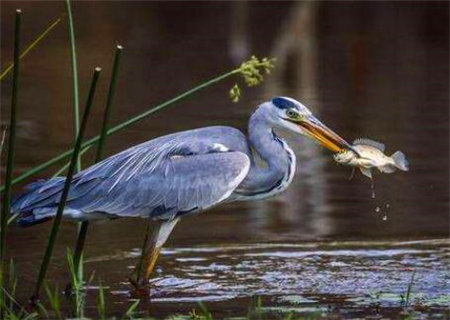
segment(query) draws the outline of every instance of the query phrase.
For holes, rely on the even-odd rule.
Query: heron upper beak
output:
[[[296,123],[312,138],[318,141],[321,145],[335,153],[341,152],[347,149],[353,150],[353,147],[345,141],[345,140],[330,129],[313,116],[309,115],[301,119]]]

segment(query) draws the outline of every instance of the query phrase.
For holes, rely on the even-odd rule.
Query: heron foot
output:
[[[139,279],[136,275],[135,273],[134,273],[130,275],[128,279],[129,283],[133,286],[133,289],[131,293],[133,297],[140,297],[149,296],[150,290],[150,286],[149,279]]]

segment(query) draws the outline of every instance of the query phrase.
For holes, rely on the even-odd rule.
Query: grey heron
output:
[[[277,195],[286,189],[293,179],[296,167],[296,155],[276,131],[280,127],[314,139],[334,153],[353,148],[348,143],[313,116],[309,109],[296,100],[286,97],[276,97],[256,107],[250,118],[248,129],[248,139],[240,130],[225,126],[215,126],[174,133],[151,140],[125,150],[79,172],[73,179],[63,217],[79,221],[92,220],[104,218],[133,217],[150,218],[158,222],[143,257],[144,267],[136,279],[142,279],[136,286],[146,287],[161,249],[180,218],[212,207],[224,202],[263,199]],[[13,201],[11,213],[20,213],[18,225],[29,226],[46,221],[55,216],[65,179],[63,176],[46,180],[41,180],[28,185],[25,192]],[[267,164],[261,167],[255,160],[255,153]]]

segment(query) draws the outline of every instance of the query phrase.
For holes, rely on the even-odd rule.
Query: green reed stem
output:
[[[106,105],[104,113],[100,136],[98,142],[96,155],[95,162],[102,160],[108,128],[111,112],[111,108],[113,104],[114,98],[116,92],[118,77],[120,62],[121,60],[123,47],[121,45],[117,45],[116,48],[114,59],[112,72],[108,91]]]
[[[11,106],[9,128],[6,171],[5,182],[5,191],[3,197],[3,202],[1,214],[1,222],[0,259],[2,269],[6,242],[6,230],[7,222],[10,210],[11,191],[13,166],[14,162],[14,155],[16,131],[17,113],[18,90],[19,82],[19,70],[20,66],[19,61],[20,34],[21,22],[21,16],[22,12],[18,9],[15,14],[15,24],[14,47],[14,61],[13,80],[12,91]]]
[[[416,272],[418,270],[414,269],[406,292],[405,299],[404,309],[407,309],[409,305],[411,296],[412,288],[412,287],[414,283]]]
[[[10,119],[9,126],[8,147],[5,182],[5,191],[3,197],[3,203],[1,212],[0,227],[0,287],[4,288],[4,261],[6,246],[6,233],[8,217],[10,212],[12,178],[16,132],[17,112],[18,91],[19,83],[19,70],[20,66],[19,62],[20,48],[20,39],[21,19],[22,11],[17,8],[15,15],[14,47],[14,57],[13,78],[11,104]],[[0,313],[1,317],[4,318],[4,308],[2,303]],[[4,301],[4,296],[1,292],[1,300]]]
[[[2,133],[0,141],[0,169],[2,165],[1,161],[2,159],[3,148],[5,140],[7,130],[6,127],[2,130]],[[1,174],[0,176],[0,185],[1,183]]]
[[[207,81],[191,89],[186,91],[181,94],[158,105],[138,115],[115,126],[107,130],[107,136],[114,134],[128,127],[129,126],[142,120],[156,112],[170,105],[180,101],[197,92],[223,80],[239,73],[242,69],[238,68],[218,76]],[[46,169],[71,155],[74,149],[70,149],[39,165],[29,170],[12,180],[12,186],[23,181],[27,178]],[[94,144],[98,142],[101,137],[98,135],[86,141],[82,145],[83,148]],[[4,186],[0,187],[0,192],[3,192]]]
[[[40,269],[34,293],[30,301],[34,304],[37,302],[38,296],[48,268],[57,235],[62,218],[64,209],[69,192],[72,179],[76,169],[77,161],[82,144],[83,137],[85,130],[95,92],[98,79],[101,69],[97,67],[94,71],[92,80],[85,108],[80,128],[76,140],[68,172],[65,181],[60,200],[58,206],[57,211],[48,240],[45,252]]]
[[[67,170],[70,165],[70,161],[68,161],[57,171],[53,174],[53,177],[57,177],[58,176],[63,175],[64,171]],[[84,155],[91,147],[92,146],[87,146],[81,150],[79,155],[80,157]]]
[[[34,47],[46,37],[48,33],[56,27],[62,19],[63,18],[58,18],[48,27],[35,39],[33,40],[19,56],[19,60],[23,59]],[[0,75],[0,81],[12,70],[15,64],[11,63]]]
[[[69,34],[70,46],[70,56],[72,72],[72,96],[73,118],[74,142],[79,131],[79,99],[78,78],[77,61],[75,39],[75,35],[70,0],[66,0],[65,4],[68,17],[67,22],[67,26]],[[77,163],[76,170],[77,172],[81,170],[81,162],[80,157],[77,159]]]
[[[106,106],[104,111],[100,137],[99,140],[95,159],[95,163],[101,161],[103,156],[104,150],[104,146],[106,139],[108,126],[111,113],[111,108],[113,104],[114,97],[116,90],[118,77],[119,67],[122,54],[123,47],[119,45],[116,48],[114,59],[112,72],[107,97]],[[89,223],[88,221],[83,221],[80,227],[74,253],[74,260],[75,270],[79,270],[80,266],[80,258],[82,254],[87,234]]]

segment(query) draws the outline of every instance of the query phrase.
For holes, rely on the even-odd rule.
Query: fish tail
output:
[[[403,171],[408,171],[409,169],[409,164],[404,153],[400,151],[396,151],[391,157],[393,160],[397,168]]]

